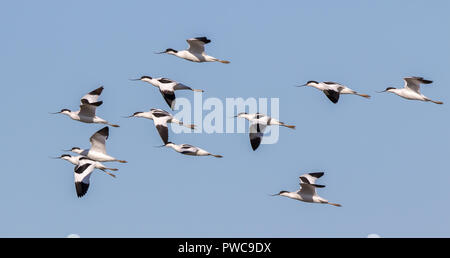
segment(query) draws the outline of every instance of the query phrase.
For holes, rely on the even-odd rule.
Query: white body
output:
[[[185,155],[196,156],[214,156],[219,158],[223,156],[220,155],[216,155],[212,154],[207,151],[197,147],[191,145],[185,144],[178,145],[173,143],[170,143],[170,142],[165,145],[167,147],[169,147],[180,153]]]

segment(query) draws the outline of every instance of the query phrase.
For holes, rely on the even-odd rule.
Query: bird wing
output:
[[[161,78],[157,79],[158,81],[159,82],[165,84],[172,83],[176,83],[176,82],[170,79],[166,78]]]
[[[168,130],[167,121],[172,117],[170,116],[166,116],[158,117],[154,115],[153,119],[154,123],[155,126],[164,144],[167,144],[168,142]]]
[[[109,133],[109,127],[106,126],[95,133],[90,137],[90,140],[91,146],[90,150],[101,153],[106,154],[106,140],[108,139]]]
[[[180,83],[178,83],[174,86],[174,90],[192,90],[192,88]]]
[[[326,89],[328,90],[323,90],[324,94],[329,98],[329,100],[333,102],[333,103],[337,103],[339,99],[340,93],[337,91],[333,89]]]
[[[266,127],[266,125],[264,124],[258,123],[254,123],[250,125],[250,133],[249,131],[250,142],[253,150],[256,150],[259,146],[262,140],[263,134]]]
[[[204,53],[204,45],[210,43],[211,41],[205,37],[198,37],[196,38],[192,38],[187,40],[189,47],[188,51],[193,53],[197,53],[201,54]]]
[[[404,87],[414,91],[417,93],[420,93],[420,84],[429,84],[433,82],[429,80],[426,80],[422,77],[407,77],[405,78],[404,79],[405,83]]]
[[[94,171],[95,167],[95,162],[85,157],[81,157],[77,166],[75,166],[74,171],[74,178],[76,191],[79,198],[83,196],[87,193],[89,187],[90,181],[90,176],[93,171]]]
[[[95,117],[96,109],[99,106],[104,102],[100,101],[91,103],[88,103],[88,100],[83,99],[80,101],[85,102],[80,105],[80,109],[79,114],[80,116]]]
[[[179,147],[181,147],[181,152],[179,153],[186,154],[193,153],[197,152],[197,147],[193,146],[189,144],[183,144]]]
[[[310,173],[301,175],[300,178],[300,187],[299,194],[310,195],[312,196],[317,194],[315,188],[322,188],[326,186],[322,185],[315,184],[316,179],[317,179],[323,176],[324,172],[313,172],[315,173]]]
[[[161,109],[155,109],[153,108],[150,110],[153,116],[158,117],[162,117],[167,116],[172,117],[172,115],[166,111]]]
[[[161,89],[160,87],[160,92],[168,105],[169,105],[170,108],[173,109],[175,104],[175,94],[173,90],[167,89]]]
[[[98,99],[103,90],[103,86],[100,87],[90,92],[84,96],[83,96],[81,100],[80,99],[81,104],[85,104],[86,102],[82,101],[85,100],[87,100],[87,103],[94,103],[97,102]]]

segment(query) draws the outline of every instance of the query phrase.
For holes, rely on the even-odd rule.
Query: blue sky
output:
[[[450,79],[448,71],[450,63],[449,1],[287,1],[281,4],[270,1],[229,1],[225,2],[147,1],[2,1],[0,5],[0,62],[2,90],[0,140],[3,144],[0,231],[0,237],[64,237],[71,234],[89,237],[364,237],[372,233],[385,237],[450,237],[450,172],[448,168],[449,141]],[[172,135],[175,142],[192,144],[225,155],[223,159],[184,156],[167,149],[153,148],[162,143],[151,121],[143,119],[126,120],[122,116],[152,108],[168,109],[160,94],[147,84],[127,80],[141,75],[162,76],[177,80],[195,88],[205,89],[204,98],[249,97],[276,97],[280,99],[280,120],[297,125],[296,131],[280,127],[280,141],[274,145],[263,145],[256,152],[252,151],[246,134],[194,134]],[[76,122],[66,117],[47,114],[65,108],[77,109],[81,95],[104,84],[103,105],[97,110],[100,116],[122,126],[111,130],[107,148],[111,155],[127,160],[129,164],[108,164],[120,168],[116,180],[101,173],[93,174],[88,194],[82,200],[76,197],[73,181],[73,166],[63,161],[48,159],[73,146],[88,147],[90,135],[103,126]],[[318,192],[325,198],[342,204],[343,208],[305,203],[268,195],[283,190],[295,190],[298,186],[298,176],[307,172],[324,170],[326,174],[319,182],[328,186]],[[213,41],[206,47],[209,54],[231,61],[229,65],[214,63],[196,64],[170,56],[152,54],[167,48],[185,49],[187,37],[206,36]],[[389,86],[403,86],[402,78],[413,75],[435,80],[432,85],[423,87],[422,92],[431,98],[444,101],[445,105],[408,101],[390,94],[374,93]],[[355,96],[342,96],[338,105],[333,104],[316,89],[292,87],[309,80],[336,81],[374,97],[369,100]],[[193,99],[191,92],[182,92],[176,95]]]

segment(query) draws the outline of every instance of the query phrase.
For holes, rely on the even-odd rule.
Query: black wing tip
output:
[[[258,148],[261,142],[261,138],[259,137],[255,137],[257,138],[250,139],[251,146],[254,152],[257,148]]]
[[[89,91],[89,95],[100,95],[102,92],[104,88],[105,87],[101,86],[100,87],[90,92]]]
[[[86,184],[82,182],[75,182],[76,191],[77,193],[77,197],[80,198],[84,196],[87,192],[89,187],[89,184]]]
[[[325,95],[327,96],[329,100],[333,102],[334,104],[338,103],[339,97],[340,97],[340,93],[333,90],[324,90]]]
[[[108,137],[109,135],[109,128],[110,127],[106,126],[103,128],[96,132],[99,134],[103,136]]]
[[[206,37],[197,37],[194,39],[201,41],[206,44],[210,43],[212,41],[210,40]]]
[[[309,175],[314,176],[312,177],[318,178],[322,177],[324,174],[324,172],[312,172],[314,173],[309,173]]]

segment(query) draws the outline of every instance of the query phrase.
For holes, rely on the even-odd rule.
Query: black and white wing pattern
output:
[[[324,94],[328,97],[329,100],[336,104],[336,102],[337,104],[340,96],[340,93],[337,91],[333,89],[326,89],[328,90],[323,90]]]
[[[90,92],[81,98],[80,103],[80,109],[79,116],[95,117],[95,115],[96,107],[100,106],[103,102],[102,101],[98,101],[98,99],[103,90],[103,86],[100,87]]]
[[[174,87],[177,83],[174,81],[166,78],[162,78],[157,81],[160,83],[159,88],[160,92],[168,105],[169,105],[170,108],[173,109],[175,104],[175,98]]]
[[[260,123],[255,122],[250,125],[250,133],[249,131],[250,142],[253,150],[255,151],[259,146],[262,140],[263,134],[266,127],[266,125],[261,123]]]
[[[154,123],[157,130],[164,144],[168,144],[168,127],[167,123],[171,118],[172,120],[172,115],[169,113],[163,110],[159,109],[151,109],[152,114]]]
[[[300,178],[300,183],[301,189],[299,190],[300,194],[309,195],[313,196],[317,194],[315,188],[322,188],[326,186],[322,185],[315,184],[316,179],[321,178],[324,174],[324,172],[313,172],[315,173],[310,173],[301,175]]]
[[[408,88],[420,94],[420,84],[430,84],[433,82],[430,80],[426,80],[422,77],[407,77],[403,79],[405,83],[404,87],[407,88]]]
[[[181,149],[181,153],[187,155],[194,155],[198,150],[198,148],[189,144],[184,144],[180,145]]]
[[[90,150],[91,151],[106,154],[106,140],[108,139],[109,133],[109,127],[107,126],[94,133],[90,138],[91,147]]]
[[[87,192],[89,187],[90,181],[90,176],[93,171],[94,171],[95,167],[95,162],[85,157],[81,157],[79,160],[79,164],[74,168],[74,174],[75,186],[77,194],[79,198],[83,197]]]
[[[189,47],[188,51],[192,53],[196,53],[200,54],[204,53],[204,45],[209,43],[212,41],[204,37],[195,37],[197,38],[192,38],[187,40]]]

